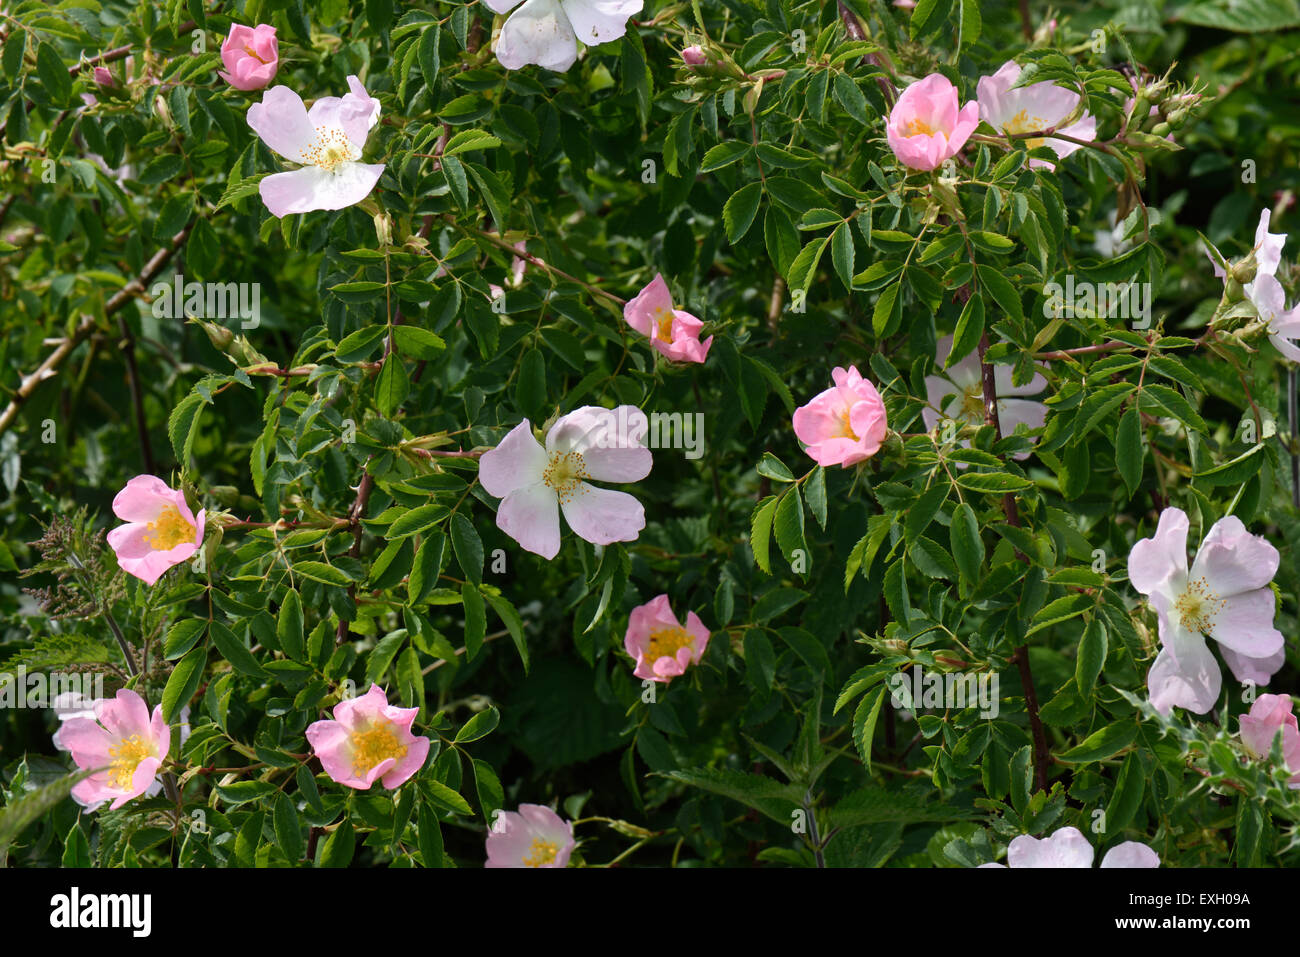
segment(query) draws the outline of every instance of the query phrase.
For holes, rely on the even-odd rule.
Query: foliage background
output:
[[[1293,0],[1029,4],[1031,28],[1056,18],[1055,35],[1026,42],[1018,4],[938,0],[908,11],[878,2],[649,3],[623,41],[591,49],[567,74],[502,70],[490,52],[491,12],[477,3],[302,2],[133,4],[85,0],[1,7],[0,378],[8,400],[63,337],[78,345],[5,424],[0,656],[38,668],[115,658],[100,601],[152,655],[149,701],[192,705],[183,821],[160,798],[89,816],[66,799],[9,828],[14,863],[478,865],[492,810],[555,801],[582,824],[582,859],[645,865],[956,866],[988,861],[1011,836],[1076,824],[1099,845],[1142,839],[1169,865],[1291,863],[1298,806],[1279,774],[1243,762],[1233,734],[1243,704],[1231,687],[1218,716],[1159,719],[1141,705],[1155,625],[1123,578],[1127,553],[1166,503],[1185,508],[1203,531],[1230,508],[1282,551],[1277,627],[1295,636],[1298,581],[1282,363],[1272,352],[1195,345],[1222,291],[1197,243],[1198,230],[1232,257],[1246,253],[1260,207],[1275,207],[1274,230],[1293,226],[1300,9]],[[976,80],[1024,50],[1047,77],[1084,85],[1104,139],[1116,136],[1133,66],[1207,89],[1209,99],[1166,149],[1158,135],[1085,150],[1045,173],[989,143],[968,148],[957,191],[974,248],[928,203],[931,176],[906,177],[883,141],[887,88],[941,69],[972,99]],[[657,451],[652,475],[633,489],[648,513],[641,539],[600,553],[571,535],[552,563],[521,551],[496,528],[472,461],[422,453],[490,446],[523,415],[537,424],[582,404],[705,413],[705,457]],[[392,246],[380,245],[372,206],[274,220],[256,197],[256,177],[281,168],[242,119],[251,97],[217,79],[214,52],[230,21],[278,26],[283,82],[311,101],[360,74],[385,108],[366,154],[388,168],[372,198],[391,219]],[[949,446],[941,463],[918,415],[936,339],[959,328],[974,254],[976,302],[997,357],[1028,374],[1035,353],[1116,343],[1115,351],[1051,362],[1053,411],[1034,458],[954,471]],[[90,589],[63,574],[74,614],[57,618],[21,590],[57,582],[33,544],[54,515],[73,520],[83,560],[112,524],[111,497],[140,471],[178,479],[202,505],[250,522],[300,522],[278,533],[243,525],[209,533],[204,574],[181,566],[150,591],[99,554]],[[443,740],[438,758],[400,792],[347,793],[302,759],[304,726],[335,702],[342,680],[381,682]],[[789,413],[829,384],[829,365],[854,363],[880,386],[900,440],[861,470],[807,471]],[[646,705],[621,646],[629,609],[663,592],[714,630],[705,661]],[[262,325],[228,342],[193,323],[157,318],[129,282],[172,247],[161,277],[261,283]],[[968,711],[905,720],[888,705],[885,676],[914,663],[941,669],[956,661],[1000,673],[1004,702],[995,722]],[[628,333],[619,307],[658,272],[718,339],[705,366],[671,367]],[[1152,281],[1161,345],[1103,317],[1044,328],[1041,284],[1067,272],[1096,281]],[[48,711],[0,712],[0,782],[6,803],[67,773]],[[1046,729],[1041,789],[1014,649],[1025,643]],[[120,98],[98,91],[77,56],[130,48]],[[1092,245],[1117,207],[1134,212],[1134,250],[1107,260]],[[707,76],[684,72],[677,52],[702,39],[739,66]],[[1252,403],[1279,428],[1256,452],[1239,437]],[[951,548],[958,496],[970,504],[979,547]],[[789,825],[797,809],[815,811],[820,854]],[[524,239],[531,257],[518,289],[508,284],[512,243]],[[1003,459],[1024,446],[983,432],[976,446]],[[1140,443],[1116,432],[1132,408],[1170,424],[1138,419]],[[489,284],[506,285],[507,314],[492,311]],[[1024,530],[1007,524],[1002,492],[1013,494]],[[190,19],[207,29],[207,53],[193,52]],[[1294,685],[1291,662],[1268,690]]]

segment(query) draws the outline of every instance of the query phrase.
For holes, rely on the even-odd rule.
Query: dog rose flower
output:
[[[576,844],[571,823],[567,823],[554,811],[546,806],[534,804],[521,804],[517,812],[502,811],[497,815],[486,840],[487,868],[563,868],[567,866],[572,852]]]
[[[301,164],[300,169],[268,175],[259,182],[259,192],[269,211],[278,218],[291,213],[344,209],[362,201],[372,190],[385,169],[383,164],[359,163],[368,134],[378,121],[381,107],[355,76],[348,76],[350,92],[341,97],[320,97],[308,112],[300,96],[285,86],[275,86],[265,93],[261,102],[250,106],[246,121],[265,144],[284,159]]]
[[[241,24],[233,24],[221,48],[221,58],[225,69],[217,74],[230,85],[240,90],[247,91],[262,89],[275,77],[278,67],[278,41],[275,27],[267,24],[259,24],[252,28]]]
[[[192,513],[181,491],[172,489],[158,477],[143,475],[132,478],[113,500],[112,508],[118,518],[128,523],[110,530],[107,538],[123,570],[152,586],[167,569],[192,557],[202,545],[205,525],[205,510],[199,510],[197,517]]]
[[[980,119],[1008,135],[1050,130],[1078,139],[1092,141],[1096,136],[1096,119],[1086,112],[1075,122],[1059,129],[1057,125],[1070,116],[1078,106],[1080,95],[1050,81],[1035,83],[1013,89],[1023,70],[1014,61],[1008,61],[995,74],[981,78],[976,85]],[[1053,137],[1021,140],[1028,150],[1046,145],[1061,159],[1083,147],[1079,144]],[[1041,159],[1030,159],[1030,166],[1052,169],[1055,164]]]
[[[986,422],[980,363],[976,353],[972,352],[948,369],[926,377],[927,403],[921,412],[928,431],[933,431],[940,421],[946,419],[978,427]],[[1047,384],[1046,378],[1036,373],[1026,385],[1018,386],[1012,385],[1012,371],[1009,366],[995,365],[994,371],[999,423],[1003,436],[1011,435],[1021,424],[1030,430],[1041,428],[1046,421],[1047,405],[1022,397],[1041,393]],[[951,350],[952,336],[945,336],[938,341],[936,349],[936,367],[940,369]],[[1020,452],[1013,457],[1022,460],[1029,456],[1029,452]],[[968,440],[961,440],[962,447],[969,447]]]
[[[83,712],[64,719],[55,737],[56,746],[70,753],[75,764],[82,769],[102,769],[75,785],[70,793],[76,802],[91,811],[111,800],[110,810],[116,810],[128,801],[143,794],[152,796],[162,789],[157,774],[170,749],[172,732],[164,720],[161,705],[156,706],[151,715],[143,699],[134,690],[120,689],[114,698],[94,701],[85,708],[94,712],[93,718]]]
[[[960,151],[979,123],[980,104],[972,101],[959,108],[958,91],[946,77],[935,73],[911,84],[903,91],[891,112],[886,127],[887,140],[898,159],[908,167],[923,171],[933,170]]]
[[[1254,702],[1249,713],[1239,718],[1241,740],[1250,754],[1257,759],[1269,757],[1275,739],[1280,731],[1282,737],[1282,752],[1288,769],[1300,769],[1300,727],[1294,714],[1292,699],[1286,695],[1262,694]],[[1289,787],[1300,790],[1300,771],[1289,778]]]
[[[644,0],[525,0],[520,6],[520,0],[482,0],[496,14],[511,14],[501,29],[495,48],[496,57],[505,68],[513,70],[532,63],[556,72],[565,71],[577,60],[578,40],[589,47],[617,40],[625,34],[627,20],[642,9]]]
[[[1091,868],[1095,851],[1077,827],[1067,826],[1059,829],[1051,835],[1040,839],[1025,835],[1014,838],[1008,845],[1006,864],[990,863],[979,866],[986,868]],[[1101,860],[1100,868],[1159,868],[1159,856],[1149,847],[1137,841],[1127,841],[1112,847]]]
[[[1238,680],[1254,680],[1263,674],[1265,683],[1282,664],[1283,636],[1273,626],[1275,600],[1269,585],[1279,565],[1279,552],[1261,536],[1251,535],[1239,519],[1230,515],[1215,523],[1203,540],[1189,574],[1186,555],[1189,522],[1186,514],[1178,508],[1167,508],[1161,513],[1155,534],[1134,544],[1128,560],[1129,581],[1156,609],[1161,649],[1147,676],[1151,704],[1163,714],[1176,705],[1198,714],[1211,711],[1220,693],[1222,674],[1204,638],[1213,637],[1225,651],[1225,660]]]
[[[375,683],[365,695],[339,702],[333,710],[334,720],[318,720],[306,728],[305,736],[329,777],[338,784],[360,790],[369,789],[378,778],[386,789],[395,789],[419,771],[426,760],[430,747],[429,738],[412,734],[411,727],[419,708],[406,709],[389,705],[384,691]]]
[[[834,465],[849,466],[865,460],[878,452],[888,430],[884,403],[874,385],[860,375],[853,365],[846,369],[837,367],[832,370],[833,387],[822,392],[794,412],[792,422],[796,437],[806,446],[805,451],[820,465],[826,467]]]
[[[631,494],[592,486],[586,479],[621,483],[639,481],[649,474],[653,461],[652,453],[641,443],[649,428],[644,412],[627,404],[611,410],[586,405],[558,419],[548,432],[544,446],[533,437],[530,421],[524,418],[495,448],[481,456],[478,479],[488,493],[502,499],[497,514],[497,525],[525,549],[552,560],[560,549],[560,511],[574,532],[586,541],[600,545],[635,540],[645,525],[644,508]]]
[[[699,335],[703,322],[691,314],[675,308],[667,285],[662,276],[658,275],[633,299],[624,308],[624,320],[636,331],[649,337],[652,347],[668,358],[676,361],[702,363],[706,360],[713,336],[700,343]]]
[[[688,612],[685,627],[681,625],[671,609],[668,596],[663,594],[632,610],[624,644],[626,652],[636,660],[634,676],[666,684],[674,677],[684,674],[688,666],[699,661],[709,641],[710,633],[693,611]]]

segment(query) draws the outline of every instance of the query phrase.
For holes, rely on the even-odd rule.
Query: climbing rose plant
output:
[[[1004,2],[497,0],[405,4],[368,0],[44,4],[0,3],[0,522],[0,860],[32,865],[1169,867],[1296,864],[1300,750],[1291,695],[1297,686],[1297,297],[1294,124],[1286,122],[1300,10],[1288,2],[1144,4]]]

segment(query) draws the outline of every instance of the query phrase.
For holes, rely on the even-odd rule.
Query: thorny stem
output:
[[[1028,656],[1028,645],[1020,644],[1011,658],[1018,670],[1024,690],[1033,739],[1036,790],[1046,790],[1049,758],[1046,737],[1039,713],[1039,707]],[[993,426],[997,439],[1002,436],[998,413],[995,372],[993,366],[986,361],[986,353],[989,347],[988,335],[984,332],[981,336],[978,346],[986,424]],[[1002,501],[1003,510],[1008,523],[1019,528],[1021,523],[1014,495],[1009,492],[1004,494]]]

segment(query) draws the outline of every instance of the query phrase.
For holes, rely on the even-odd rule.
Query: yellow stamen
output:
[[[676,659],[677,653],[681,648],[690,646],[695,638],[682,627],[678,626],[658,630],[650,633],[644,656],[645,662],[651,666],[661,658],[666,657]]]
[[[655,321],[657,326],[655,337],[662,341],[668,342],[672,342],[672,324],[674,316],[672,310],[668,308],[661,308],[656,310]]]
[[[543,482],[555,491],[561,503],[571,500],[580,489],[582,480],[589,477],[582,454],[574,451],[562,452],[551,452],[548,466],[543,471]]]
[[[177,506],[168,504],[161,511],[155,521],[147,523],[147,532],[143,537],[144,542],[155,550],[167,551],[179,545],[194,542],[197,534],[196,527],[181,515]]]
[[[1042,130],[1047,124],[1041,118],[1028,116],[1027,110],[1023,109],[1002,125],[1005,133],[1012,134],[1020,134]],[[1027,148],[1032,149],[1044,144],[1044,138],[1032,138],[1024,141]]]
[[[553,863],[558,853],[559,848],[557,844],[535,837],[530,846],[527,854],[523,857],[522,862],[525,866],[537,868]]]
[[[260,57],[249,45],[244,45],[243,50],[250,56],[257,60],[264,65],[270,62]]]
[[[936,130],[930,126],[927,122],[919,118],[914,118],[908,122],[904,128],[905,135],[909,136],[924,135],[934,135]]]
[[[315,165],[331,173],[341,163],[357,159],[360,154],[348,139],[341,128],[317,127],[316,137],[303,153],[303,164]]]
[[[1175,608],[1179,615],[1180,623],[1189,631],[1207,634],[1212,632],[1215,615],[1227,603],[1209,590],[1208,584],[1203,577],[1188,583],[1184,592],[1175,602]]]
[[[113,759],[108,774],[109,786],[116,790],[123,791],[131,791],[134,775],[139,765],[145,758],[157,756],[151,741],[146,741],[138,734],[134,734],[129,737],[121,739],[117,745],[109,748],[109,754]]]
[[[390,724],[378,724],[364,731],[353,733],[351,741],[354,773],[359,777],[363,776],[383,761],[391,758],[399,762],[407,755],[408,747],[399,742]]]

